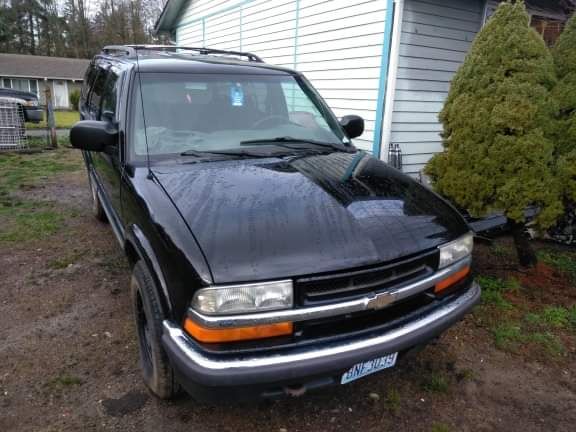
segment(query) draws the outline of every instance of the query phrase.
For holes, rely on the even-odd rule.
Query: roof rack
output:
[[[111,45],[103,48],[101,53],[109,55],[122,55],[131,58],[135,58],[138,51],[148,50],[155,51],[160,51],[177,52],[178,50],[189,51],[193,51],[203,55],[217,54],[224,55],[232,55],[242,57],[246,57],[249,61],[262,63],[263,61],[260,57],[252,53],[246,52],[223,50],[200,47],[192,47],[168,45]]]

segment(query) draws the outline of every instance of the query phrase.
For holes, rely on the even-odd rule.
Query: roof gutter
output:
[[[168,0],[165,5],[159,17],[154,26],[154,34],[157,35],[163,33],[170,33],[174,28],[179,15],[182,8],[186,0]]]

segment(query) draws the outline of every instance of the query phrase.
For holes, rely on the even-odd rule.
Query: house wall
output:
[[[176,41],[178,45],[203,46],[232,50],[252,51],[269,63],[293,68],[304,73],[338,116],[355,113],[362,116],[367,124],[363,135],[354,141],[358,147],[371,151],[379,144],[387,61],[387,41],[390,35],[386,33],[390,21],[392,0],[253,0],[235,1],[213,0],[192,0],[185,5],[176,29]]]
[[[188,0],[176,30],[177,43],[253,51],[270,63],[291,67],[305,73],[338,116],[353,113],[363,116],[366,121],[366,132],[354,143],[363,149],[372,150],[386,160],[389,143],[399,143],[403,153],[403,171],[416,176],[431,157],[442,150],[441,125],[437,118],[447,96],[451,80],[464,59],[484,21],[494,10],[500,0],[267,0]],[[528,1],[528,11],[532,16],[559,17],[560,12],[536,10]],[[392,27],[392,16],[397,20]],[[392,13],[392,3],[397,6]]]
[[[70,94],[75,90],[80,91],[82,85],[82,81],[75,81],[67,80],[68,104],[63,106],[55,105],[55,109],[73,109],[69,101]],[[45,90],[48,85],[54,98],[54,89],[53,85],[54,80],[47,79],[39,81],[39,101],[41,105],[45,105]]]
[[[442,151],[441,136],[442,127],[437,118],[448,92],[451,80],[464,59],[476,34],[482,26],[485,2],[481,0],[405,0],[402,25],[401,29],[397,75],[395,86],[390,142],[399,143],[403,154],[403,170],[408,173],[417,174],[433,154]]]

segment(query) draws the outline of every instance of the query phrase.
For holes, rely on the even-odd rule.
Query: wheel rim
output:
[[[144,372],[147,375],[151,373],[153,368],[152,357],[152,342],[150,328],[150,324],[145,311],[140,293],[138,292],[136,310],[137,308],[137,322],[139,346],[140,355]]]

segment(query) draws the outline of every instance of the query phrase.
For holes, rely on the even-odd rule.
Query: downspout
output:
[[[405,0],[395,0],[396,5],[395,8],[394,23],[395,23],[392,36],[390,55],[389,70],[386,91],[382,138],[382,154],[387,160],[389,152],[391,136],[393,109],[394,105],[399,61],[399,55],[402,29],[404,5]]]
[[[383,119],[385,108],[384,103],[386,96],[386,91],[390,54],[392,34],[394,26],[394,0],[387,0],[385,20],[385,26],[382,47],[379,84],[378,89],[377,106],[375,122],[375,127],[372,152],[375,157],[380,158],[382,143],[382,135]]]

